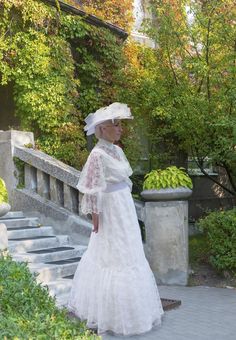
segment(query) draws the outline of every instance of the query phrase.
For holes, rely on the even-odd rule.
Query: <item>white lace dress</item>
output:
[[[116,334],[130,335],[143,333],[149,331],[152,327],[160,324],[163,311],[155,280],[144,254],[140,230],[131,193],[132,184],[129,177],[132,173],[130,166],[121,148],[101,139],[93,149],[82,171],[78,185],[78,189],[84,193],[82,203],[82,210],[85,214],[94,212],[99,214],[99,233],[92,233],[87,250],[80,261],[73,282],[68,307],[73,312],[81,319],[87,321],[88,328],[97,328],[99,334],[110,331]]]

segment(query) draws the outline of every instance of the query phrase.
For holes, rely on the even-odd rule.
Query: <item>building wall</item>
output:
[[[236,200],[231,195],[216,184],[211,180],[205,176],[201,175],[195,175],[191,176],[193,183],[193,191],[192,195],[189,199],[189,217],[190,221],[194,221],[205,215],[207,212],[216,210],[225,209],[232,209],[236,204]],[[228,188],[229,184],[226,177],[222,170],[218,172],[219,173],[214,175],[215,179],[223,183],[224,183]]]

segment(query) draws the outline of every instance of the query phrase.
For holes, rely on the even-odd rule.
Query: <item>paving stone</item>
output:
[[[236,289],[214,288],[200,286],[196,287],[185,287],[159,286],[160,296],[172,299],[179,299],[183,302],[181,306],[173,310],[167,311],[164,316],[162,326],[159,328],[138,336],[126,337],[113,336],[108,334],[102,336],[102,340],[124,340],[129,338],[133,340],[236,340]]]

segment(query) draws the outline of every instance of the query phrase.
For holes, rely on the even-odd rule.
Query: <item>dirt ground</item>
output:
[[[202,285],[212,287],[231,288],[229,287],[236,288],[236,276],[231,275],[227,272],[220,274],[215,270],[208,264],[199,264],[190,270],[189,281],[189,286],[193,286]]]

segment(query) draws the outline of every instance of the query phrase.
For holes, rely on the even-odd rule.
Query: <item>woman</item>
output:
[[[133,172],[121,148],[113,144],[120,139],[122,130],[120,120],[133,118],[126,104],[114,103],[109,106],[101,109],[90,115],[85,120],[87,124],[85,128],[88,135],[95,133],[99,140],[91,152],[80,176],[77,188],[84,194],[81,205],[82,213],[87,214],[92,214],[93,229],[87,250],[79,263],[73,282],[69,303],[69,309],[81,319],[87,321],[88,328],[96,328],[99,334],[110,331],[116,334],[129,335],[138,334],[146,332],[156,325],[160,325],[163,311],[155,280],[144,254],[140,230],[131,193],[132,184],[129,177]]]

